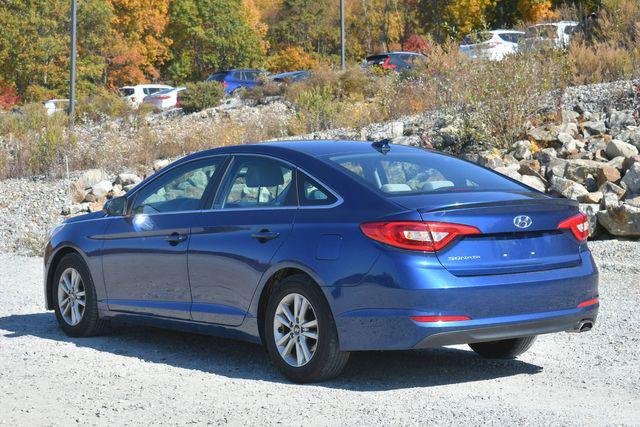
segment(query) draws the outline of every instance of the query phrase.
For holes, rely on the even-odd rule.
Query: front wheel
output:
[[[493,359],[512,359],[529,350],[538,336],[530,336],[519,338],[487,342],[473,343],[469,344],[471,349],[483,357]]]
[[[337,332],[331,311],[322,293],[310,279],[303,275],[295,275],[287,278],[278,284],[270,296],[265,314],[265,337],[267,348],[272,359],[282,374],[292,381],[300,383],[323,381],[338,376],[348,361],[349,353],[340,351]]]

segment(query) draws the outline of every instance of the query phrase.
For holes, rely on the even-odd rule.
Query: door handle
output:
[[[251,237],[256,239],[262,243],[263,243],[276,238],[279,237],[280,233],[274,232],[271,231],[267,229],[264,229],[260,231],[260,232],[252,234]]]
[[[174,232],[164,238],[164,239],[172,245],[176,245],[186,240],[187,240],[188,236],[185,234],[181,234],[177,232]]]

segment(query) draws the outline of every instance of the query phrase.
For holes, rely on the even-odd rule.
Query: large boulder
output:
[[[605,122],[601,120],[595,121],[587,121],[582,123],[582,127],[591,135],[598,135],[606,133],[606,126]]]
[[[519,173],[520,165],[518,164],[510,164],[510,165],[499,167],[496,168],[495,171],[502,174],[514,179],[519,180],[521,180],[521,176]]]
[[[546,178],[550,180],[553,177],[559,177],[564,178],[566,170],[568,164],[567,160],[557,158],[553,158],[546,166]]]
[[[620,156],[627,158],[638,155],[638,149],[634,146],[628,143],[619,140],[613,139],[606,147],[606,152],[607,156],[611,159]]]
[[[629,110],[615,111],[615,110],[610,112],[608,122],[609,128],[614,129],[620,129],[624,128],[628,126],[635,126],[636,122],[634,116],[634,110]]]
[[[110,180],[103,180],[93,185],[91,189],[91,193],[95,196],[96,201],[104,198],[113,190],[113,186]]]
[[[520,181],[526,185],[535,189],[541,192],[545,192],[546,188],[545,181],[538,177],[530,175],[521,175]]]
[[[598,186],[602,186],[604,183],[609,182],[616,183],[621,179],[621,175],[618,169],[608,165],[603,165],[597,172],[597,180]]]
[[[567,162],[564,177],[566,178],[575,181],[593,191],[597,188],[597,177],[600,169],[606,166],[606,164],[592,160],[578,159],[572,159]]]
[[[531,148],[532,146],[531,142],[526,140],[521,140],[513,144],[512,154],[517,160],[530,159],[532,158]]]
[[[628,237],[640,237],[640,208],[626,204],[620,204],[620,205],[598,212],[597,216],[600,224],[611,234],[615,236]]]
[[[117,177],[114,183],[114,184],[118,184],[122,186],[122,187],[131,185],[132,184],[137,184],[143,180],[140,177],[135,174],[131,173],[120,173]]]
[[[482,166],[492,169],[496,169],[496,168],[505,166],[505,162],[497,155],[490,152],[486,152],[484,153],[480,153],[477,158],[477,163]]]
[[[549,189],[553,192],[560,195],[570,199],[577,200],[584,198],[588,196],[589,192],[585,187],[571,180],[554,176],[550,181],[550,185]]]
[[[640,163],[634,163],[627,171],[623,178],[622,177],[621,183],[625,185],[629,192],[636,194],[640,194]]]

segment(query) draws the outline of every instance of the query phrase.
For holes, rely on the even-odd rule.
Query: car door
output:
[[[137,191],[128,201],[129,207],[127,216],[111,218],[104,235],[103,256],[103,272],[108,298],[107,302],[110,310],[188,319],[191,301],[187,267],[187,251],[189,243],[191,224],[201,209],[203,201],[211,190],[223,162],[224,157],[212,157],[188,162],[169,169]]]
[[[271,157],[241,155],[234,158],[210,210],[205,210],[194,219],[188,258],[188,265],[193,302],[191,312],[193,320],[226,325],[238,325],[242,323],[258,284],[264,272],[269,268],[271,259],[290,234],[297,209],[297,200],[294,167]]]

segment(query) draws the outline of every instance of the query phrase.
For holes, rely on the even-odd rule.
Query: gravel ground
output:
[[[636,242],[602,241],[591,244],[601,269],[601,313],[594,331],[582,334],[557,334],[540,337],[530,352],[513,361],[488,361],[477,357],[465,347],[409,352],[358,353],[353,356],[342,377],[328,383],[301,386],[288,383],[278,375],[262,347],[223,339],[144,328],[122,329],[108,336],[83,339],[69,339],[58,329],[52,312],[44,312],[41,285],[42,268],[40,258],[0,254],[0,425],[58,425],[74,423],[86,425],[163,424],[322,425],[473,424],[584,425],[619,424],[640,425],[640,247]]]

